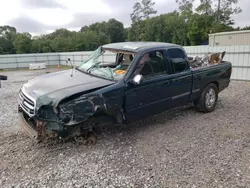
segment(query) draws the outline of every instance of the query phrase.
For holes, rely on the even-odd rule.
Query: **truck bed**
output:
[[[232,66],[230,62],[226,61],[222,61],[221,63],[213,65],[210,65],[205,67],[191,68],[191,70],[193,77],[192,93],[190,98],[190,102],[196,99],[201,93],[206,85],[211,82],[217,85],[219,92],[220,92],[225,89],[229,85],[232,68]]]

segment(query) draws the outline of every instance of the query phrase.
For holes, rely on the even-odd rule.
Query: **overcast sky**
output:
[[[5,0],[1,2],[0,11],[0,25],[10,25],[16,27],[19,32],[29,32],[34,35],[51,32],[57,28],[66,28],[72,30],[78,30],[83,26],[99,21],[105,21],[110,18],[114,18],[122,22],[127,26],[131,23],[130,18],[130,14],[132,11],[132,6],[136,0]],[[242,26],[250,25],[250,14],[248,11],[250,8],[250,0],[239,0],[239,5],[244,10],[241,14],[234,17],[237,26]],[[177,5],[174,0],[155,0],[156,4],[154,8],[158,10],[158,14],[167,13],[176,9],[177,9]]]

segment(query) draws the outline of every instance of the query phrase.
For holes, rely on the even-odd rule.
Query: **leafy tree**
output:
[[[234,14],[238,14],[243,11],[242,10],[239,6],[234,7],[238,2],[238,0],[214,0],[215,4],[216,4],[214,12],[215,12],[216,20],[217,23],[221,23],[227,25],[233,25],[234,23],[234,22],[231,17]]]
[[[138,40],[139,36],[138,37],[139,33],[139,27],[135,24],[131,24],[131,28],[130,26],[127,30],[128,32],[127,37],[128,35],[128,41],[134,41]]]
[[[213,13],[212,4],[212,0],[200,0],[200,4],[196,9],[197,12],[203,14],[208,15],[212,15]]]
[[[153,15],[157,13],[157,11],[153,9],[153,7],[155,4],[155,2],[151,0],[143,0],[140,2],[136,2],[133,6],[133,11],[130,15],[130,17],[132,21],[132,28],[136,30],[135,32],[136,34],[136,40],[139,40],[140,24],[142,20],[149,19],[151,15]]]
[[[84,32],[88,30],[90,28],[87,26],[83,26],[82,28],[81,26],[80,32]]]
[[[179,6],[179,10],[184,13],[189,14],[190,14],[194,11],[192,11],[193,5],[194,0],[176,0],[176,2],[177,2]]]
[[[40,37],[42,38],[33,39],[32,42],[31,51],[34,53],[41,53],[52,52],[53,50],[50,45],[51,41],[45,38],[46,37]]]
[[[59,36],[55,38],[54,38],[52,42],[51,43],[52,50],[56,52],[69,52],[74,51],[74,47],[73,43],[72,38],[67,37],[69,38],[67,38]]]
[[[57,37],[61,37],[65,38],[70,37],[72,36],[72,32],[64,28],[59,28],[61,29],[57,29],[53,32],[47,35],[46,38],[51,39],[55,39]]]
[[[148,41],[154,41],[169,42],[184,45],[198,45],[202,44],[208,40],[208,34],[212,32],[217,32],[239,30],[249,30],[250,27],[240,28],[241,27],[233,28],[234,23],[232,16],[241,12],[241,8],[237,7],[238,0],[201,0],[198,6],[194,11],[193,6],[194,0],[176,0],[179,6],[179,10],[153,17],[157,12],[153,7],[156,4],[151,0],[140,0],[135,3],[133,7],[133,11],[130,15],[132,22],[131,26],[127,28],[120,22],[112,18],[107,21],[97,22],[87,26],[83,26],[79,32],[69,30],[64,28],[60,28],[49,34],[31,38],[30,33],[18,33],[14,27],[10,26],[0,26],[0,54],[19,53],[34,53],[57,52],[94,50],[96,48],[101,45],[112,42],[133,41],[139,40]]]
[[[84,38],[85,50],[87,50],[87,51],[96,49],[100,44],[99,43],[98,36],[97,32],[93,31],[88,31],[84,33]]]
[[[246,27],[240,29],[238,26],[237,30],[250,30],[250,26],[246,26]]]
[[[188,31],[188,26],[190,22],[191,18],[193,14],[193,4],[194,0],[176,0],[177,4],[178,2],[180,12],[179,14],[178,21],[177,25],[178,33],[174,34],[174,41],[178,41],[180,44],[184,45],[188,45],[189,42],[188,39],[187,35]],[[182,23],[181,24],[181,25],[178,24]]]
[[[153,7],[155,4],[155,2],[151,0],[142,0],[141,5],[142,3],[142,11],[143,15],[142,15],[144,19],[148,19],[150,18],[150,14],[151,15],[157,14],[157,11],[153,9]]]
[[[14,47],[17,53],[30,53],[31,51],[31,43],[32,45],[31,35],[29,33],[25,32],[26,33],[17,33],[15,38],[13,42]]]
[[[114,19],[110,19],[107,23],[107,31],[106,36],[109,36],[110,40],[112,43],[117,42],[121,42],[125,41],[124,36],[124,28],[123,23],[120,22]],[[103,34],[105,34],[104,32]]]
[[[98,38],[102,38],[102,41],[119,42],[125,41],[124,34],[124,27],[123,23],[120,22],[113,18],[111,19],[109,19],[108,22],[99,22],[92,24],[89,26],[83,26],[80,31],[81,32],[95,31],[98,36]],[[104,35],[107,39],[103,40],[104,39]]]
[[[98,33],[103,32],[103,33],[107,33],[107,22],[103,21],[104,22],[97,22],[93,24],[90,25],[88,30],[94,31]]]
[[[5,25],[4,26],[0,26],[0,43],[1,53],[5,54],[14,53],[15,53],[15,48],[14,50],[13,42],[15,38],[16,34],[16,28],[11,26]]]
[[[187,35],[191,45],[197,45],[201,44],[206,41],[208,40],[208,36],[209,30],[211,27],[213,17],[205,14],[200,15],[196,13],[193,15],[192,16],[190,20],[190,23],[188,27],[188,31]]]
[[[140,2],[136,2],[133,6],[133,11],[130,15],[130,16],[132,23],[136,23],[140,21],[142,21],[140,20],[144,17],[141,15],[142,10],[142,6]]]
[[[98,42],[96,42],[100,45],[103,45],[109,43],[111,43],[112,41],[111,42],[112,39],[108,37],[105,33],[99,33],[98,36]],[[118,42],[122,42],[124,39],[123,38],[120,40],[114,40],[113,42]]]
[[[17,32],[15,27],[10,26],[6,25],[4,26],[0,26],[0,37],[2,37],[9,40],[14,39],[16,32]]]
[[[241,10],[238,6],[234,7],[234,5],[238,3],[238,0],[200,0],[200,5],[195,9],[196,13],[193,13],[193,5],[194,0],[175,0],[179,5],[179,9],[186,22],[184,22],[184,27],[188,36],[188,40],[192,45],[203,43],[201,42],[208,39],[208,33],[227,31],[233,30],[235,29],[231,27],[234,23],[231,18],[233,14],[237,14],[241,12]]]

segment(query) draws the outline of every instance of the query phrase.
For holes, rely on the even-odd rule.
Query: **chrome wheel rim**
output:
[[[215,90],[211,88],[210,88],[206,94],[206,101],[205,99],[206,103],[206,106],[209,108],[213,107],[214,103],[215,103],[216,97]]]

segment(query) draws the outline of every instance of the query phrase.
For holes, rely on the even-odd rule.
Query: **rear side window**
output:
[[[183,50],[176,48],[172,48],[174,49],[169,49],[167,52],[167,56],[171,59],[173,67],[174,74],[175,73],[180,73],[186,70],[187,70],[188,66],[188,62],[186,60],[186,56]]]
[[[180,73],[186,70],[187,68],[187,63],[185,59],[181,58],[174,58],[173,60],[172,58],[172,63],[174,71],[174,73]]]
[[[170,58],[181,58],[185,59],[186,57],[184,52],[183,51],[183,50],[176,48],[172,48],[174,49],[170,49],[168,50]]]

